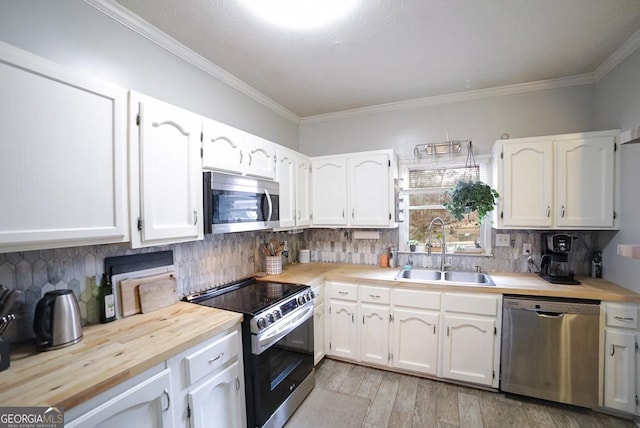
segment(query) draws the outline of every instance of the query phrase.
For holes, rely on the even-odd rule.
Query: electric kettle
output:
[[[39,300],[36,307],[33,326],[36,337],[37,345],[39,349],[44,351],[57,349],[72,345],[80,341],[83,337],[82,325],[79,306],[74,293],[70,290],[56,290],[48,292]]]

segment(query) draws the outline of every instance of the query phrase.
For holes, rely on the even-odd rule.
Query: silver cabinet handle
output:
[[[615,319],[619,321],[634,321],[634,318],[632,317],[626,317],[614,316],[614,320]]]
[[[433,333],[435,336],[436,332],[436,326],[434,323],[433,328]]]
[[[251,166],[252,162],[252,155],[253,154],[249,153],[249,161],[248,165]]]
[[[355,218],[355,209],[352,209],[352,218]]]
[[[194,216],[194,220],[193,225],[195,226],[197,224],[198,218],[197,210],[194,209],[193,212]]]
[[[565,214],[565,207],[566,206],[562,205],[561,212],[561,217],[564,218]]]
[[[376,295],[370,294],[369,296],[372,298],[376,298],[376,299],[381,297],[380,295]]]
[[[165,409],[163,409],[163,412],[169,411],[171,403],[169,392],[168,393],[167,389],[164,389],[162,395],[166,396],[167,401],[167,405]]]
[[[342,218],[345,218],[345,211],[343,208],[342,213]]]
[[[348,295],[349,293],[350,292],[342,291],[338,291],[338,294],[344,295]]]
[[[242,150],[239,151],[240,157],[239,164],[242,164],[243,160],[243,154]]]
[[[208,360],[209,365],[210,364],[224,357],[224,352],[222,352],[215,357]]]
[[[611,347],[610,356],[614,356],[615,352],[615,347],[612,343]]]
[[[448,325],[446,330],[447,332],[447,336],[451,335],[450,334],[450,328]]]
[[[551,211],[550,206],[547,206],[546,215],[547,218],[550,217],[550,213]]]
[[[354,315],[353,313],[352,316],[352,323],[355,322]]]
[[[237,376],[235,376],[236,390],[239,391],[240,389],[240,384],[239,377]]]

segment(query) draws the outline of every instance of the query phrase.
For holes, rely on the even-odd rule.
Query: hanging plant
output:
[[[473,211],[477,211],[479,220],[480,224],[488,212],[492,212],[496,204],[496,200],[499,196],[498,192],[486,184],[479,181],[475,182],[469,181],[459,181],[456,186],[446,193],[450,200],[443,204],[458,221],[462,220],[464,216]]]

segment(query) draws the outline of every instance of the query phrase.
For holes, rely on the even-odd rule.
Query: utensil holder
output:
[[[282,273],[282,258],[279,254],[278,256],[265,256],[266,266],[266,273],[270,275],[274,275]]]

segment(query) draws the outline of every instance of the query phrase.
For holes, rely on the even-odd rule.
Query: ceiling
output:
[[[347,17],[323,28],[302,30],[286,29],[261,21],[234,0],[116,0],[119,4],[301,118],[384,104],[476,90],[593,73],[619,48],[640,30],[640,0],[359,0],[355,10]]]

